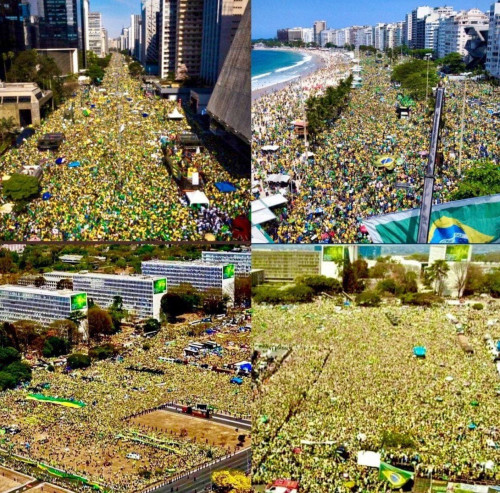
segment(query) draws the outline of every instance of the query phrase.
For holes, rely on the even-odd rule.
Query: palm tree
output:
[[[450,268],[448,264],[445,260],[440,259],[435,261],[432,265],[428,267],[427,272],[428,277],[430,281],[434,283],[434,291],[440,296],[442,296],[444,285],[444,280]]]

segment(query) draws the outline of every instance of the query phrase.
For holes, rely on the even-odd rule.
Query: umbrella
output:
[[[79,167],[81,165],[80,161],[74,161],[69,163],[68,167],[72,168]]]
[[[65,162],[65,158],[64,157],[60,157],[55,160],[55,163],[59,165],[64,163]]]
[[[52,196],[49,192],[45,192],[42,196],[42,199],[45,200],[49,200]]]
[[[149,116],[149,114],[147,113],[142,113],[142,116],[145,118]]]

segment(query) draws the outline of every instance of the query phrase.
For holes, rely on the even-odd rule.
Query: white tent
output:
[[[273,152],[278,150],[279,148],[279,146],[277,145],[266,145],[261,148],[262,151],[273,151]]]
[[[381,454],[376,452],[370,451],[364,451],[362,450],[357,452],[357,461],[358,465],[370,467],[379,468],[381,460]]]
[[[259,199],[252,201],[251,206],[251,212],[254,213],[260,210],[262,210],[266,208],[266,205]]]
[[[273,220],[277,218],[276,217],[274,213],[270,210],[268,208],[264,208],[254,213],[252,213],[252,223],[253,225],[257,225],[265,223]]]
[[[257,244],[263,244],[270,243],[270,240],[268,238],[260,228],[256,226],[253,226],[251,230],[252,232],[252,243]]]
[[[168,114],[168,118],[171,119],[176,120],[183,119],[186,117],[181,113],[180,113],[177,107],[176,107],[173,112]]]
[[[267,176],[266,180],[267,182],[284,183],[288,183],[290,179],[290,175],[280,174],[271,174]]]
[[[287,203],[287,200],[283,195],[279,194],[275,194],[275,195],[262,198],[261,201],[263,202],[266,207],[270,208],[285,204]]]
[[[198,191],[194,191],[192,192],[186,192],[186,195],[188,199],[190,205],[200,204],[209,205],[209,201],[207,197],[204,192]]]

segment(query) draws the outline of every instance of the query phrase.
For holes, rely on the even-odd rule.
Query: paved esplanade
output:
[[[144,95],[140,80],[131,78],[122,55],[114,54],[100,87],[79,88],[77,94],[49,116],[33,138],[25,143],[20,149],[12,149],[0,158],[0,176],[18,172],[23,164],[43,164],[44,175],[41,181],[41,197],[29,203],[27,210],[19,214],[11,213],[0,216],[0,235],[7,240],[41,239],[46,240],[143,240],[147,239],[180,240],[198,240],[211,233],[221,240],[231,239],[231,219],[246,212],[249,199],[249,180],[232,177],[220,163],[233,159],[218,147],[217,156],[204,150],[193,158],[193,164],[202,172],[207,183],[203,190],[210,201],[210,206],[198,211],[189,207],[182,192],[163,164],[160,137],[165,136],[171,141],[181,131],[191,129],[187,120],[169,120],[168,116],[178,103]],[[41,152],[37,149],[37,137],[49,132],[64,132],[66,140],[57,153]],[[236,192],[220,193],[215,186],[215,182],[228,180],[239,188]],[[68,117],[70,108],[74,108],[74,122]],[[56,164],[56,158],[65,158],[64,164]],[[0,207],[9,201],[1,198]]]

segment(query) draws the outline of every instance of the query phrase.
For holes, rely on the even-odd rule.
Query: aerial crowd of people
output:
[[[318,94],[348,75],[355,64],[342,53],[333,53],[323,56],[321,67],[315,72],[292,82],[283,89],[271,91],[253,101],[252,123],[253,127],[253,197],[260,198],[280,192],[287,198],[287,205],[275,210],[278,219],[261,225],[274,241],[284,243],[342,242],[346,243],[371,241],[361,221],[371,216],[412,209],[420,205],[431,132],[431,118],[426,114],[428,104],[418,100],[408,119],[399,119],[396,110],[397,97],[402,90],[391,82],[391,67],[386,67],[387,61],[377,64],[374,57],[360,56],[362,87],[352,88],[350,103],[337,120],[306,145],[304,137],[297,135],[294,123],[306,119],[306,98]],[[447,81],[444,126],[442,133],[443,162],[438,166],[434,191],[434,203],[448,202],[466,170],[483,158],[498,163],[500,157],[497,124],[491,113],[499,110],[496,92],[484,81],[468,81],[461,166],[459,164],[463,86],[462,81]],[[291,178],[288,185],[268,181],[269,175],[287,175]],[[376,161],[382,157],[392,158],[395,167],[389,170]]]
[[[484,310],[475,311],[470,304],[425,309],[392,305],[382,308],[339,307],[333,300],[287,307],[254,306],[254,340],[265,347],[261,351],[265,360],[266,347],[288,347],[291,351],[273,375],[263,376],[254,392],[253,479],[256,484],[268,483],[277,478],[291,478],[300,482],[300,492],[392,491],[389,483],[380,480],[378,468],[357,465],[358,451],[379,452],[382,461],[414,471],[417,478],[443,479],[456,482],[482,482],[496,485],[500,480],[500,432],[496,418],[498,406],[498,373],[484,340],[486,333],[498,336],[497,304],[493,301]],[[462,330],[474,349],[474,354],[468,356],[457,342],[457,326]],[[415,346],[426,347],[426,358],[417,358],[413,351]]]
[[[194,131],[187,118],[169,119],[178,103],[147,94],[141,87],[141,81],[130,76],[122,55],[114,54],[100,86],[80,87],[76,94],[46,118],[33,136],[19,148],[13,148],[0,158],[0,173],[4,178],[18,172],[26,165],[42,165],[41,195],[27,204],[24,211],[15,210],[0,215],[0,232],[4,240],[172,240],[201,240],[208,234],[219,240],[230,240],[232,236],[232,221],[240,215],[247,216],[250,193],[248,179],[227,171],[234,162],[234,154],[220,145],[201,150],[193,156],[191,166],[204,175],[204,191],[210,204],[191,208],[183,192],[163,162],[161,140],[173,142],[182,131]],[[64,132],[65,140],[58,151],[38,151],[37,139],[46,133]],[[237,190],[228,193],[220,192],[214,184],[225,181],[232,183]],[[9,199],[1,197],[0,206],[9,203]],[[213,144],[214,137],[206,136]]]
[[[236,324],[222,325],[225,320],[220,321],[221,331],[214,335],[189,336],[190,325],[181,323],[163,329],[153,338],[147,340],[149,348],[143,349],[143,337],[133,337],[129,331],[113,336],[113,342],[121,347],[120,358],[94,362],[91,367],[66,373],[59,366],[54,373],[43,369],[34,370],[32,382],[26,388],[4,392],[0,397],[0,422],[5,426],[18,426],[19,434],[2,436],[11,452],[82,477],[105,488],[120,492],[139,491],[150,484],[160,482],[235,451],[232,447],[190,438],[176,432],[137,426],[129,417],[142,414],[170,402],[188,405],[205,404],[214,407],[217,412],[238,417],[247,417],[249,413],[250,379],[246,377],[241,385],[230,384],[231,375],[190,365],[167,362],[164,358],[183,358],[182,349],[190,341],[217,340],[223,349],[218,356],[209,355],[193,361],[221,366],[249,359],[249,333],[238,331],[238,326],[245,323],[242,314],[235,314]],[[86,403],[81,409],[25,400],[32,387],[42,387],[38,392],[66,399],[72,399]],[[142,433],[146,443],[129,440],[134,432]],[[161,370],[164,374],[131,370],[130,367],[147,370]],[[126,458],[129,453],[139,454],[139,459]],[[79,483],[72,483],[72,488],[79,489]]]

